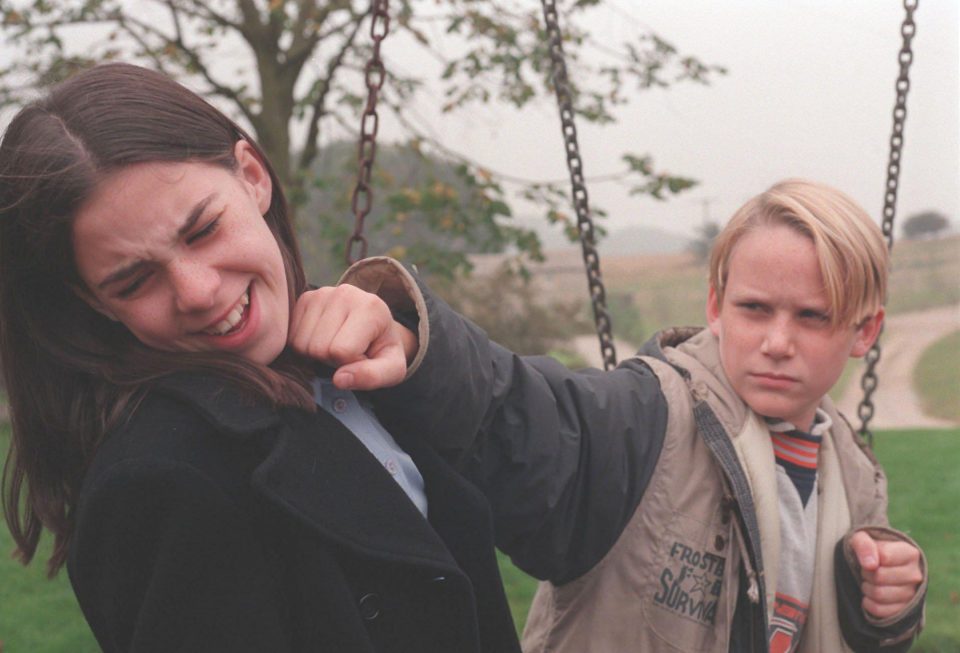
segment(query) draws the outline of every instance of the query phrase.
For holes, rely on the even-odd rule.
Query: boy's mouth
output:
[[[202,330],[203,334],[215,336],[224,336],[236,331],[242,327],[249,312],[250,296],[250,288],[249,285],[236,304],[221,318],[212,325]]]
[[[762,385],[778,389],[784,389],[798,382],[798,378],[787,375],[772,373],[754,373],[749,375],[757,382]]]
[[[753,376],[772,379],[773,380],[780,380],[793,381],[797,380],[796,378],[788,375],[772,373],[754,373]]]

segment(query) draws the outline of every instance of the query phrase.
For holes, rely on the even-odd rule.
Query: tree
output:
[[[545,299],[533,279],[517,272],[507,261],[488,274],[454,282],[438,281],[434,289],[456,310],[466,315],[484,330],[491,339],[517,353],[532,355],[543,355],[566,342],[575,334],[589,332],[592,327],[591,321],[585,318],[583,300],[562,301]]]
[[[910,216],[904,221],[903,228],[903,234],[906,239],[911,240],[927,237],[937,237],[940,232],[948,229],[950,223],[948,218],[939,212],[933,211],[924,211]]]
[[[94,61],[121,59],[144,63],[184,81],[247,123],[273,162],[296,207],[317,191],[330,191],[331,181],[312,174],[324,134],[338,126],[355,132],[365,101],[363,68],[371,51],[370,0],[0,0],[1,33],[21,54],[0,71],[0,106],[21,103],[32,90],[59,80]],[[392,0],[389,38],[413,44],[443,64],[440,78],[431,82],[442,90],[445,111],[457,111],[496,101],[520,107],[551,96],[548,49],[537,4],[518,0]],[[583,25],[600,0],[576,0],[565,4],[562,15],[576,114],[579,120],[603,124],[615,120],[615,109],[628,101],[632,87],[642,90],[682,82],[707,83],[723,70],[682,53],[656,34],[641,31],[632,42],[618,44],[594,38]],[[463,223],[464,240],[471,240],[477,223],[504,229],[492,242],[500,248],[510,245],[537,257],[539,242],[530,230],[509,228],[510,202],[522,197],[539,203],[549,220],[571,225],[564,209],[569,195],[562,184],[535,180],[508,180],[479,166],[416,127],[409,113],[410,102],[426,89],[426,79],[402,72],[388,60],[379,107],[403,126],[412,149],[450,160],[461,179],[485,199],[478,214],[467,211]],[[625,155],[623,179],[635,179],[634,191],[662,198],[692,185],[694,181],[655,170],[649,155]],[[465,256],[441,257],[422,251],[417,262],[449,273],[467,266]],[[422,187],[408,187],[408,197],[424,196]],[[389,189],[393,197],[404,188]],[[391,180],[375,179],[381,186]]]
[[[366,235],[370,251],[416,262],[431,261],[433,271],[461,268],[466,254],[500,251],[524,236],[517,228],[497,220],[509,213],[509,207],[489,192],[490,181],[472,174],[463,164],[432,156],[408,145],[388,145],[378,147],[375,181],[378,195],[367,221]],[[324,180],[321,192],[312,193],[301,213],[318,219],[301,221],[298,227],[308,278],[318,283],[335,280],[343,261],[341,250],[353,224],[341,218],[350,213],[351,188],[356,175],[356,143],[336,142],[325,147],[311,170],[314,178]],[[527,247],[528,253],[538,254],[534,243]],[[325,255],[332,245],[338,251]]]

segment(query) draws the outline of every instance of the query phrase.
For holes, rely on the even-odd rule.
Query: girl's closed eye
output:
[[[143,285],[147,281],[151,274],[148,272],[137,277],[134,281],[127,285],[117,292],[117,296],[125,299],[133,296]]]
[[[199,230],[187,238],[187,244],[192,244],[209,236],[216,232],[220,225],[220,214]]]

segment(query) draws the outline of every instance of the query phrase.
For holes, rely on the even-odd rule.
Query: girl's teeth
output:
[[[213,330],[213,335],[222,335],[231,329],[231,324],[227,318],[216,325]]]
[[[233,308],[226,318],[206,332],[214,335],[223,335],[236,326],[240,321],[242,317],[244,308],[249,304],[249,295],[246,291],[241,298],[237,306]]]

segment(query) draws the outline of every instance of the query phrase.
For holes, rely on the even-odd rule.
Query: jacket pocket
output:
[[[642,601],[644,616],[650,628],[659,639],[682,651],[727,651],[736,589],[734,573],[739,562],[739,555],[731,539],[732,531],[730,520],[725,524],[719,515],[707,523],[675,511],[658,539],[649,578]]]

